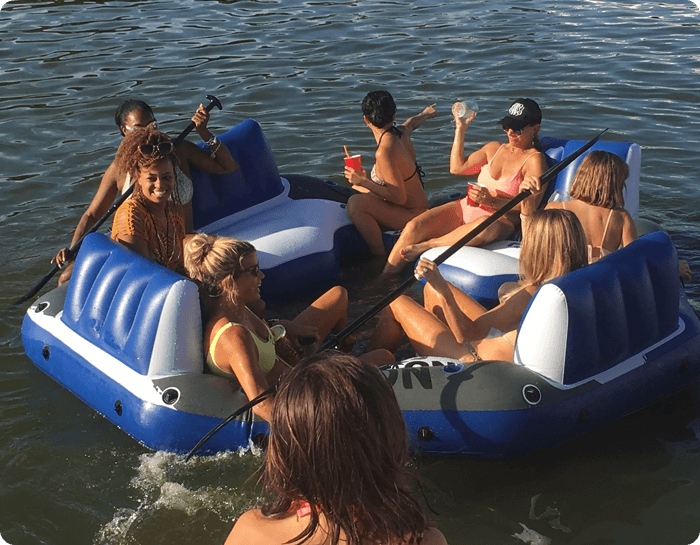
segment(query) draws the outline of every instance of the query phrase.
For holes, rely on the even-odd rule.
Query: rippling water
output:
[[[661,223],[700,277],[699,187],[696,180],[699,142],[698,87],[700,52],[698,9],[690,1],[652,2],[451,0],[295,1],[270,0],[149,2],[13,0],[0,10],[0,244],[0,263],[4,272],[0,320],[0,500],[0,534],[12,544],[222,542],[235,517],[257,498],[255,469],[260,458],[252,453],[230,453],[184,465],[176,456],[148,452],[38,371],[24,355],[19,334],[24,309],[10,305],[50,269],[49,258],[65,244],[121,139],[111,118],[116,107],[127,95],[147,100],[165,129],[177,134],[206,94],[217,94],[225,108],[212,116],[211,126],[217,133],[250,116],[260,121],[282,172],[307,174],[342,182],[342,144],[357,153],[371,154],[375,145],[361,118],[359,104],[366,91],[387,87],[395,97],[402,120],[436,101],[441,115],[425,124],[413,138],[433,196],[463,189],[465,180],[448,175],[448,156],[452,138],[449,110],[454,99],[472,98],[481,108],[467,135],[468,150],[501,136],[497,122],[510,102],[521,95],[537,99],[544,111],[543,134],[586,139],[609,126],[608,139],[638,142],[643,147],[641,215]],[[695,387],[612,426],[548,452],[512,461],[416,459],[430,502],[441,515],[436,520],[452,544],[560,543],[565,544],[689,544],[700,534],[700,485],[698,478],[700,411]],[[695,308],[700,308],[698,283],[687,286]]]

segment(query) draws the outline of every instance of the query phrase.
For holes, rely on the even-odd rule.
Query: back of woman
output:
[[[582,162],[573,180],[570,191],[571,201],[549,203],[546,208],[561,208],[573,211],[582,224],[588,242],[589,264],[622,247],[637,239],[636,227],[631,216],[624,208],[624,195],[625,181],[629,173],[628,165],[618,156],[606,151],[597,150],[589,153]]]
[[[408,482],[408,440],[402,414],[390,385],[376,368],[349,355],[325,351],[303,361],[284,378],[275,397],[263,475],[266,491],[272,495],[271,501],[261,509],[245,512],[235,524],[225,544],[263,544],[304,543],[310,545],[406,545],[410,543],[425,545],[446,545],[445,537],[429,524],[421,508],[412,495]]]

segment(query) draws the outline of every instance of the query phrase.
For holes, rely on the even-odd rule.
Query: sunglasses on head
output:
[[[124,125],[124,129],[128,131],[133,131],[137,129],[141,130],[147,128],[147,127],[152,125],[153,129],[157,129],[158,125],[156,120],[154,118],[154,120],[150,122],[145,126],[131,126]]]
[[[511,130],[518,136],[520,136],[522,133],[524,129],[514,129],[514,128],[503,125],[502,127],[504,131],[504,132],[508,133],[509,130]]]
[[[142,155],[146,156],[150,156],[157,155],[164,156],[173,152],[173,144],[170,142],[163,142],[156,144],[146,144],[140,145],[138,149]]]

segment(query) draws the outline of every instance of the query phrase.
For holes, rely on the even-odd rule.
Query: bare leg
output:
[[[402,254],[406,248],[417,243],[443,236],[462,225],[460,202],[450,202],[435,208],[428,210],[417,216],[407,223],[403,229],[400,236],[389,255],[383,273],[391,274],[400,272],[408,261]]]
[[[486,220],[489,216],[484,216],[468,224],[461,225],[446,235],[421,242],[408,246],[404,250],[402,254],[403,258],[407,261],[413,261],[426,251],[436,247],[450,246],[454,244],[471,231]],[[471,246],[482,246],[488,243],[504,239],[512,233],[514,229],[511,224],[499,221],[497,221],[468,242],[466,245]]]
[[[392,229],[401,229],[413,218],[419,214],[419,210],[410,210],[378,198],[372,194],[363,194],[350,196],[347,208],[350,218],[369,247],[373,255],[385,257],[386,253],[382,237],[382,226]]]
[[[67,282],[71,277],[75,261],[70,262],[63,270],[60,275],[58,279],[58,286],[59,286]]]
[[[488,311],[487,309],[458,288],[449,283],[448,284],[458,306],[468,318],[474,321]],[[447,323],[442,305],[443,300],[430,284],[426,284],[423,292],[424,300],[424,308],[429,312],[437,317],[443,323]]]
[[[386,348],[393,351],[397,349],[401,339],[401,331],[405,332],[415,350],[422,356],[432,355],[450,357],[470,361],[470,353],[465,346],[457,342],[454,336],[447,326],[413,300],[406,296],[400,296],[385,309],[376,328],[370,343],[370,348]]]
[[[337,332],[344,328],[347,324],[348,295],[344,287],[337,286],[332,288],[322,295],[296,317],[293,322],[303,325],[317,327],[319,337],[323,339],[331,332]]]
[[[387,365],[395,362],[395,358],[393,354],[389,351],[384,349],[379,349],[357,356],[361,361],[377,366]]]

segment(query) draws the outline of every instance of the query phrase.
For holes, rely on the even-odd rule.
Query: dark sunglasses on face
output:
[[[140,145],[138,149],[142,155],[146,156],[159,155],[164,156],[173,152],[173,144],[170,142],[162,142],[158,144],[146,144]]]
[[[504,132],[508,133],[509,130],[512,130],[515,135],[520,136],[522,133],[524,129],[517,129],[517,130],[511,127],[504,126],[501,127],[503,128]]]
[[[251,275],[256,276],[260,273],[261,270],[259,264],[256,264],[252,266],[247,268],[243,269],[234,275],[234,278],[238,277],[246,273],[250,273]]]

